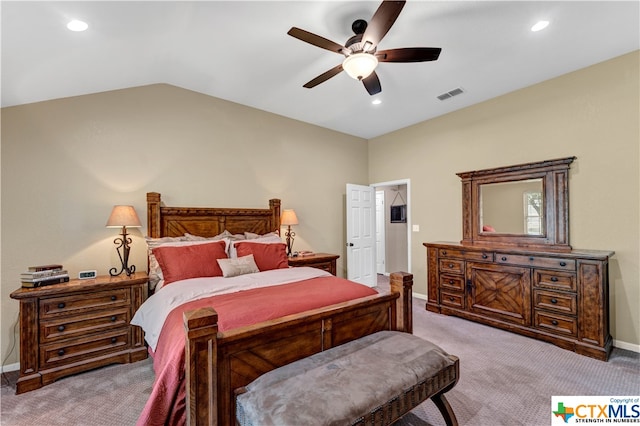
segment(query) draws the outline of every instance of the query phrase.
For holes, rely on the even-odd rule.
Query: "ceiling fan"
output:
[[[406,2],[406,1],[385,1],[378,8],[369,22],[359,19],[353,22],[352,29],[355,35],[348,39],[344,46],[322,37],[293,26],[287,33],[291,36],[316,46],[345,56],[343,62],[306,83],[303,87],[312,88],[330,79],[344,70],[353,78],[362,81],[364,86],[371,96],[381,92],[381,85],[375,69],[379,62],[393,62],[400,63],[433,61],[438,59],[442,48],[422,47],[401,48],[377,51],[377,46],[395,22]]]

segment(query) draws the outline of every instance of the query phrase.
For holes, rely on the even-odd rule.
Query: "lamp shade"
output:
[[[357,80],[361,80],[369,76],[375,69],[378,63],[378,59],[373,54],[367,53],[357,53],[349,56],[344,59],[342,66],[349,76]]]
[[[141,223],[133,206],[125,205],[115,205],[107,222],[106,227],[124,227],[122,226],[131,227],[141,227]]]
[[[289,225],[296,225],[299,223],[295,211],[292,209],[284,209],[281,215],[281,225],[285,226]]]

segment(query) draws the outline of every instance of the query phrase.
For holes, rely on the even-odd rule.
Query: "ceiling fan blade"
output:
[[[303,87],[308,88],[312,88],[322,83],[338,74],[343,71],[342,63],[315,78],[303,85]]]
[[[298,39],[313,45],[336,53],[342,53],[344,46],[338,44],[332,41],[325,38],[301,29],[296,27],[292,27],[287,34]]]
[[[364,46],[366,42],[371,43],[372,47],[377,46],[395,22],[406,2],[404,1],[383,1],[372,17],[363,35],[361,44]]]
[[[362,80],[365,87],[368,92],[372,96],[381,92],[381,87],[380,80],[374,70],[370,75]]]
[[[379,51],[375,54],[379,62],[420,62],[437,60],[441,52],[441,48],[421,47],[414,48],[402,48]]]

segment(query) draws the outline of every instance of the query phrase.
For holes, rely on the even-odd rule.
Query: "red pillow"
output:
[[[161,268],[166,285],[173,282],[190,278],[205,277],[222,276],[223,274],[216,260],[227,258],[225,250],[226,244],[224,240],[216,242],[182,246],[167,246],[154,248],[152,251],[156,258]]]
[[[275,269],[289,268],[286,252],[286,245],[282,243],[266,243],[244,242],[235,242],[234,245],[236,249],[238,258],[252,254],[253,254],[256,265],[260,271],[265,271]]]

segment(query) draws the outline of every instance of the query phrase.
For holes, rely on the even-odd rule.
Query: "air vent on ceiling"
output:
[[[458,95],[464,93],[463,89],[460,87],[444,93],[436,97],[440,100],[443,101],[450,98]]]

